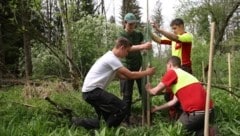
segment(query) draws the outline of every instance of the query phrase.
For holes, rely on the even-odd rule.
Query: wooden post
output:
[[[204,65],[204,61],[202,61],[202,77],[203,83],[206,83],[205,70],[204,71],[205,66]]]
[[[211,24],[211,29],[210,33],[211,31],[210,44],[209,59],[208,79],[207,88],[206,97],[205,112],[204,128],[204,136],[209,136],[209,114],[210,100],[210,96],[211,82],[212,66],[213,57],[214,43],[213,45],[214,39],[215,28],[215,24],[213,21]]]
[[[232,90],[231,86],[232,88],[231,76],[231,54],[229,53],[227,53],[228,59],[228,71],[229,77],[228,75],[229,85],[229,91],[233,91]],[[232,96],[231,93],[230,96]]]
[[[143,125],[147,125],[147,127],[150,127],[151,123],[151,99],[150,94],[146,91],[145,87],[146,83],[150,83],[151,82],[151,78],[152,77],[148,76],[147,77],[143,79],[142,86],[142,123]],[[151,59],[152,53],[151,51],[147,51],[149,52],[143,54],[143,64],[142,68],[145,69],[150,66],[151,66]],[[146,32],[145,41],[147,42],[151,41],[150,32],[151,27],[150,26],[149,22],[148,5],[148,0],[147,1],[147,21]]]

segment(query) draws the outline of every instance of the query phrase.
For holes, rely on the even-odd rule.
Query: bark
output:
[[[66,46],[67,57],[72,60],[72,45],[69,29],[70,28],[69,25],[70,27],[69,21],[67,15],[67,11],[64,9],[68,8],[65,6],[64,8],[64,4],[63,0],[59,0],[58,3],[59,1],[59,6],[62,19],[62,20],[64,31],[65,38],[66,44],[67,48]],[[69,72],[72,73],[73,73],[73,67],[72,63],[68,60],[69,68]]]
[[[25,28],[29,28],[29,24],[28,20],[30,19],[30,14],[28,13],[29,9],[27,6],[28,5],[26,0],[22,0],[22,10],[21,8],[22,12],[21,20],[22,22],[23,34],[24,50],[24,54],[25,68],[26,79],[29,79],[29,76],[33,75],[32,74],[32,63],[31,52],[30,37],[28,33],[27,34],[27,29]]]
[[[216,48],[220,47],[219,45],[220,43],[223,39],[224,33],[225,35],[225,30],[228,25],[228,23],[233,15],[240,5],[240,2],[235,2],[237,3],[233,5],[231,9],[226,16],[226,17],[223,21],[222,23],[216,21],[218,20],[216,19],[213,18],[213,19],[216,23],[217,24],[221,26],[218,26],[219,30],[215,30],[219,33],[216,35],[216,38],[214,46]],[[214,16],[214,14],[212,10],[211,14]],[[220,25],[221,24],[223,25]]]
[[[1,64],[2,64],[4,65],[5,63],[4,59],[5,61],[4,56],[4,46],[3,48],[4,44],[3,46],[2,33],[2,29],[1,28],[2,24],[0,24],[0,63]],[[3,76],[3,68],[1,66],[2,65],[0,65],[0,77],[1,79]]]

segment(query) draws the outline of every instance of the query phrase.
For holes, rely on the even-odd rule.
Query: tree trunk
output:
[[[215,48],[219,48],[219,44],[222,40],[225,33],[225,30],[228,25],[228,23],[231,18],[240,5],[240,2],[236,2],[231,8],[226,16],[226,18],[222,21],[224,22],[218,22],[217,19],[213,19],[213,21],[217,23],[219,26],[217,28],[219,29],[215,31],[219,32],[217,33],[216,34],[216,38],[214,46]],[[214,17],[214,13],[212,10],[212,14]]]
[[[3,46],[2,34],[2,30],[1,27],[2,29],[2,24],[0,24],[0,80],[3,76],[3,68],[1,66],[5,64],[5,63],[4,59],[5,61],[4,56],[4,46],[3,48],[4,44]]]
[[[64,7],[64,3],[63,0],[59,0],[58,3],[59,1],[59,6],[62,20],[64,31],[65,39],[67,47],[66,49],[68,60],[69,68],[69,72],[70,72],[72,76],[73,72],[73,66],[71,62],[69,60],[70,58],[72,61],[73,56],[72,58],[72,45],[70,36],[69,29],[69,27],[70,29],[67,15],[67,11],[65,9],[68,7]]]
[[[24,0],[22,0],[22,7],[21,11],[22,9],[22,14],[21,18],[22,20],[23,36],[24,49],[24,53],[25,69],[26,79],[28,79],[30,78],[28,77],[32,75],[32,65],[31,52],[30,37],[27,32],[27,28],[29,28],[28,25],[29,27],[29,23],[28,21],[30,17],[28,16],[31,14],[28,14],[29,8],[26,6],[28,5],[28,1]]]

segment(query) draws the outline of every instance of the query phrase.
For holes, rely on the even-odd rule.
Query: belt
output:
[[[203,110],[201,111],[196,111],[186,113],[189,115],[194,115],[192,116],[197,115],[204,115],[205,113],[205,111]],[[213,112],[212,111],[212,109],[209,109],[209,113]]]

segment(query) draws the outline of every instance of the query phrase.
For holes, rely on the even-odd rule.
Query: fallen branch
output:
[[[69,119],[70,121],[74,115],[75,117],[75,115],[71,109],[63,107],[58,104],[52,100],[48,97],[43,98],[50,103],[52,105],[60,112],[64,115],[68,117]]]
[[[221,85],[215,85],[217,84],[213,85],[212,83],[211,87],[217,88],[225,91],[237,97],[238,98],[240,98],[240,95],[237,94],[232,91],[229,90],[229,88],[236,89],[236,90],[240,90],[240,88],[232,87],[225,86]],[[207,83],[204,83],[202,82],[203,85],[207,85]]]

